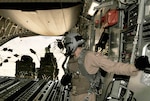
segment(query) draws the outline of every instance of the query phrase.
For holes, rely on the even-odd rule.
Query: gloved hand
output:
[[[149,67],[150,69],[150,64],[147,56],[141,56],[137,58],[136,57],[134,64],[137,69],[141,70],[145,70],[145,68]]]
[[[61,79],[61,84],[64,86],[69,85],[67,84],[71,83],[72,75],[70,74],[64,74]]]

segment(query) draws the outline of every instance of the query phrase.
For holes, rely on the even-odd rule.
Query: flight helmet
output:
[[[75,51],[77,47],[82,46],[85,41],[79,33],[70,33],[66,35],[64,39],[64,45],[66,49],[66,55],[68,56],[73,55],[73,54]]]

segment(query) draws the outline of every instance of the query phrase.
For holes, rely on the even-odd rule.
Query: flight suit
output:
[[[134,65],[132,64],[117,62],[112,61],[105,56],[104,56],[100,53],[96,52],[88,51],[87,52],[84,59],[84,63],[83,63],[86,70],[89,74],[93,74],[97,73],[97,72],[100,68],[109,73],[113,73],[116,74],[132,76],[137,74],[138,71]],[[89,100],[87,101],[95,101],[95,94],[93,93],[88,96],[88,92],[89,88],[90,87],[89,82],[86,77],[83,76],[80,72],[78,66],[79,66],[77,61],[79,60],[77,59],[74,58],[70,59],[68,63],[68,67],[70,71],[73,75],[72,80],[72,88],[70,96],[71,96],[71,101],[84,101],[85,97],[89,97]],[[79,53],[82,54],[83,50]],[[81,55],[78,57],[80,58]]]
[[[71,58],[68,62],[67,68],[68,67],[70,73],[72,73],[72,78],[71,82],[72,84],[72,88],[70,93],[71,101],[84,101],[85,99],[85,97],[89,97],[89,101],[95,101],[95,94],[92,94],[88,95],[88,91],[90,86],[90,84],[86,77],[81,74],[79,68],[78,69],[78,64],[77,59],[73,58]]]
[[[100,68],[109,73],[115,73],[113,74],[123,75],[132,76],[137,75],[138,71],[134,65],[134,64],[125,63],[119,62],[115,62],[107,58],[109,57],[105,56],[98,52],[94,52],[88,51],[88,53],[86,54],[84,62],[85,68],[89,74],[95,74],[99,69]]]

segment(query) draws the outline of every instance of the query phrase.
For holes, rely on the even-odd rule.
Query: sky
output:
[[[62,52],[64,52],[57,47],[57,43],[56,39],[62,39],[62,37],[60,36],[33,36],[31,37],[26,37],[22,38],[18,37],[11,40],[4,44],[5,45],[0,46],[0,63],[3,63],[1,67],[0,65],[0,76],[6,76],[15,77],[15,68],[16,64],[14,63],[19,59],[20,61],[21,56],[24,55],[28,55],[32,57],[33,58],[33,62],[35,62],[36,68],[39,68],[40,64],[40,62],[39,62],[41,57],[44,57],[45,53],[45,47],[46,47],[50,44],[51,44],[51,48],[50,51],[53,52],[54,56],[56,57],[57,63],[59,69],[59,73],[58,77],[61,78],[64,72],[63,72],[62,68],[62,64],[65,58]],[[30,49],[33,49],[36,53],[36,55],[30,52]],[[6,59],[8,59],[8,62],[4,63],[3,61]],[[13,56],[16,54],[20,55],[17,57]],[[5,48],[7,48],[7,51],[2,50]]]

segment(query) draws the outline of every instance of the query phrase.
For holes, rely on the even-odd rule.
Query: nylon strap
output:
[[[89,74],[86,70],[84,64],[84,60],[87,53],[87,50],[83,49],[81,52],[79,59],[78,58],[79,69],[82,75],[86,77],[89,81],[90,83],[90,87],[89,92],[93,92],[93,90],[100,89],[101,87],[101,82],[102,84],[101,79],[101,75],[100,70],[95,74]]]

